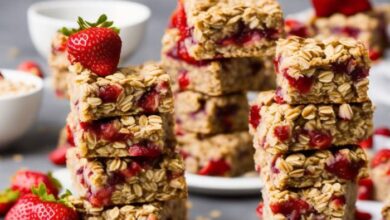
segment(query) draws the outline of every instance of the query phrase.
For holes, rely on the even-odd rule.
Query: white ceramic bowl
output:
[[[4,69],[0,69],[1,72],[7,80],[28,82],[35,85],[35,88],[31,91],[14,95],[0,96],[0,149],[5,148],[7,145],[21,137],[32,126],[36,119],[41,106],[43,90],[43,80],[31,74],[20,71]]]
[[[77,20],[79,16],[88,21],[95,21],[102,14],[106,14],[109,20],[114,21],[114,25],[121,29],[120,34],[122,41],[122,58],[125,58],[133,53],[143,38],[145,31],[147,22],[151,13],[149,8],[141,4],[127,1],[102,1],[97,0],[85,1],[72,1],[53,1],[39,2],[31,5],[28,10],[28,24],[30,35],[34,45],[38,51],[43,57],[47,58],[51,50],[50,46],[52,38],[59,29],[63,27],[78,27]]]

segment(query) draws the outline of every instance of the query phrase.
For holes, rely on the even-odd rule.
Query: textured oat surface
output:
[[[251,104],[259,107],[260,123],[257,128],[250,127],[250,131],[255,137],[257,144],[263,147],[268,151],[275,153],[284,153],[290,151],[296,151],[318,149],[322,146],[316,145],[314,137],[318,134],[329,136],[329,144],[337,146],[354,144],[369,137],[372,134],[373,124],[372,120],[374,108],[370,102],[351,104],[315,105],[314,104],[300,105],[278,104],[274,102],[274,92],[271,91],[259,93],[257,101]],[[283,141],[275,134],[275,130],[280,128],[286,129],[286,136]]]
[[[211,136],[201,137],[203,136],[192,133],[186,133],[182,135],[178,135],[178,147],[180,151],[184,153],[185,157],[186,170],[192,173],[196,173],[211,161],[216,161],[223,160],[230,166],[230,170],[223,175],[228,176],[237,176],[242,175],[254,169],[253,156],[254,151],[251,137],[247,131],[238,132],[227,134],[222,134]]]
[[[363,44],[351,39],[346,38],[336,39],[328,39],[321,41],[309,38],[305,39],[297,37],[289,37],[291,38],[279,40],[277,44],[276,56],[279,62],[278,66],[277,83],[281,90],[280,92],[285,102],[293,104],[320,103],[339,103],[362,102],[370,100],[367,93],[369,84],[367,76],[370,67],[370,63],[367,52]],[[291,85],[288,78],[295,80],[301,79],[304,77],[312,82],[308,91],[301,92]],[[339,68],[335,69],[334,65],[346,65],[340,69],[344,69],[348,72],[339,72]],[[364,74],[360,72],[368,72]]]
[[[104,77],[99,77],[87,69],[84,69],[80,64],[76,63],[70,67],[71,75],[70,93],[72,110],[77,112],[81,121],[87,121],[94,120],[106,117],[111,117],[125,115],[132,115],[144,113],[169,113],[173,112],[173,100],[170,85],[170,79],[168,75],[158,64],[147,64],[143,66],[121,68],[114,74]],[[104,102],[100,97],[100,91],[109,86],[114,86],[123,90],[115,102]],[[148,110],[142,107],[142,102],[152,94],[157,99],[155,109]]]
[[[211,97],[193,92],[187,91],[178,93],[175,96],[175,109],[176,125],[179,129],[183,129],[188,131],[205,134],[214,134],[237,131],[243,131],[248,129],[248,122],[247,118],[248,112],[248,103],[245,94],[238,94],[215,97]]]

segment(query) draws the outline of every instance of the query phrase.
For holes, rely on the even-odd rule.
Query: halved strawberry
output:
[[[8,211],[14,204],[16,202],[20,195],[18,191],[10,190],[12,189],[8,189],[1,192],[0,193],[0,216],[4,216]]]
[[[19,170],[14,176],[11,181],[11,189],[20,192],[21,195],[31,193],[31,189],[34,187],[38,187],[42,182],[46,187],[47,189],[47,193],[52,194],[56,197],[58,196],[58,193],[61,188],[61,185],[58,180],[51,176],[51,173],[45,174],[40,172],[28,170]]]
[[[112,27],[113,22],[107,20],[107,15],[101,15],[96,23],[85,22],[83,19],[79,17],[78,23],[80,27],[76,31],[75,29],[69,30],[64,28],[60,31],[69,37],[67,44],[68,59],[72,63],[78,62],[95,73],[100,76],[106,76],[112,74],[117,70],[117,66],[119,62],[122,42],[119,36],[119,29]]]
[[[21,197],[18,201],[10,210],[6,215],[5,220],[41,220],[45,219],[50,220],[78,220],[79,216],[75,210],[70,204],[67,199],[67,193],[61,200],[57,200],[53,195],[46,192],[46,188],[44,184],[40,184],[39,187],[32,189],[32,193],[27,194]]]
[[[373,168],[381,164],[388,162],[390,159],[390,149],[382,149],[376,153],[371,162],[371,165]]]

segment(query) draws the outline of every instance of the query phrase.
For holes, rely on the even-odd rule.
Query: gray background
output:
[[[8,151],[0,151],[0,189],[5,188],[8,184],[9,177],[19,168],[24,167],[43,171],[54,170],[58,168],[50,164],[47,158],[47,153],[55,147],[58,133],[64,123],[66,115],[69,111],[69,107],[66,101],[57,100],[53,95],[52,91],[46,90],[44,95],[43,106],[38,121],[30,132],[21,140],[11,145]],[[29,5],[37,1],[31,0],[0,0],[0,68],[15,68],[22,60],[29,59],[33,59],[40,63],[47,73],[47,66],[45,60],[40,57],[34,49],[28,34],[26,20],[26,11]],[[255,195],[252,197],[238,197],[233,198],[229,197],[217,197],[191,194],[190,196],[193,206],[191,210],[191,220],[199,216],[207,216],[211,210],[218,210],[222,211],[221,219],[232,220],[242,219],[249,220],[257,219],[254,211],[260,195]],[[174,0],[136,0],[147,5],[152,9],[152,17],[148,26],[146,37],[142,44],[134,56],[125,62],[125,64],[133,64],[140,63],[147,60],[156,60],[159,58],[160,42],[161,37],[168,20],[170,13],[174,8],[176,3]],[[285,13],[287,14],[296,12],[309,7],[309,0],[280,0]],[[16,162],[11,158],[15,154],[22,154],[24,159],[20,162]],[[384,118],[385,111],[379,106],[376,118]],[[21,52],[16,58],[9,55],[15,48]],[[383,0],[378,2],[387,2]]]

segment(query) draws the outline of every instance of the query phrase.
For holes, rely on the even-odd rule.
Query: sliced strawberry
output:
[[[57,165],[62,166],[66,164],[66,153],[69,147],[67,144],[64,146],[62,146],[58,147],[52,151],[49,155],[49,159],[53,164]]]
[[[376,129],[375,129],[374,133],[375,135],[379,135],[387,137],[390,137],[390,129],[386,127],[381,127]]]
[[[118,85],[107,85],[105,86],[104,86],[99,89],[99,93],[98,95],[101,100],[105,103],[112,102],[116,102],[119,96],[122,92],[124,90]]]
[[[17,191],[18,191],[23,195],[30,193],[33,187],[37,187],[42,183],[46,186],[47,190],[47,193],[52,194],[55,196],[58,196],[58,193],[61,188],[61,183],[60,185],[59,181],[52,177],[50,173],[46,174],[39,172],[27,170],[19,170],[14,176],[11,181],[11,189]]]
[[[372,200],[373,198],[374,185],[373,181],[369,178],[367,178],[359,180],[358,195],[358,199],[361,200]]]
[[[221,160],[210,160],[198,173],[199,175],[218,176],[222,176],[226,174],[231,168],[229,164],[223,159],[219,159]]]
[[[0,193],[0,217],[5,215],[8,211],[14,204],[18,199],[20,195],[18,191],[10,190],[12,189],[8,189],[1,192]]]
[[[19,64],[18,68],[17,68],[18,70],[30,73],[41,78],[44,78],[43,72],[40,67],[36,62],[29,60],[28,60]]]
[[[120,171],[123,176],[127,178],[130,178],[137,175],[141,170],[142,172],[142,166],[138,164],[139,163],[132,161],[134,162],[132,162],[128,165],[127,169]]]
[[[139,106],[147,113],[154,113],[158,109],[159,103],[159,94],[155,90],[151,90],[143,95],[140,99],[138,103]]]
[[[387,163],[390,159],[390,149],[381,149],[375,154],[371,162],[372,169],[379,165],[385,163]]]
[[[65,220],[77,220],[80,218],[74,208],[68,206],[69,203],[65,196],[62,200],[58,200],[52,195],[47,193],[44,184],[40,184],[39,188],[33,188],[31,193],[22,196],[14,206],[10,209],[5,218],[5,220]]]
[[[370,136],[369,138],[360,142],[359,144],[362,148],[367,149],[372,149],[373,147],[373,136]]]
[[[101,15],[96,23],[85,22],[81,17],[78,22],[81,27],[77,30],[69,30],[64,28],[60,31],[69,37],[67,44],[68,59],[72,64],[78,62],[95,73],[100,76],[106,76],[112,74],[117,70],[117,66],[119,62],[122,44],[122,42],[119,36],[119,30],[112,27],[113,22],[107,21],[107,16]]]

